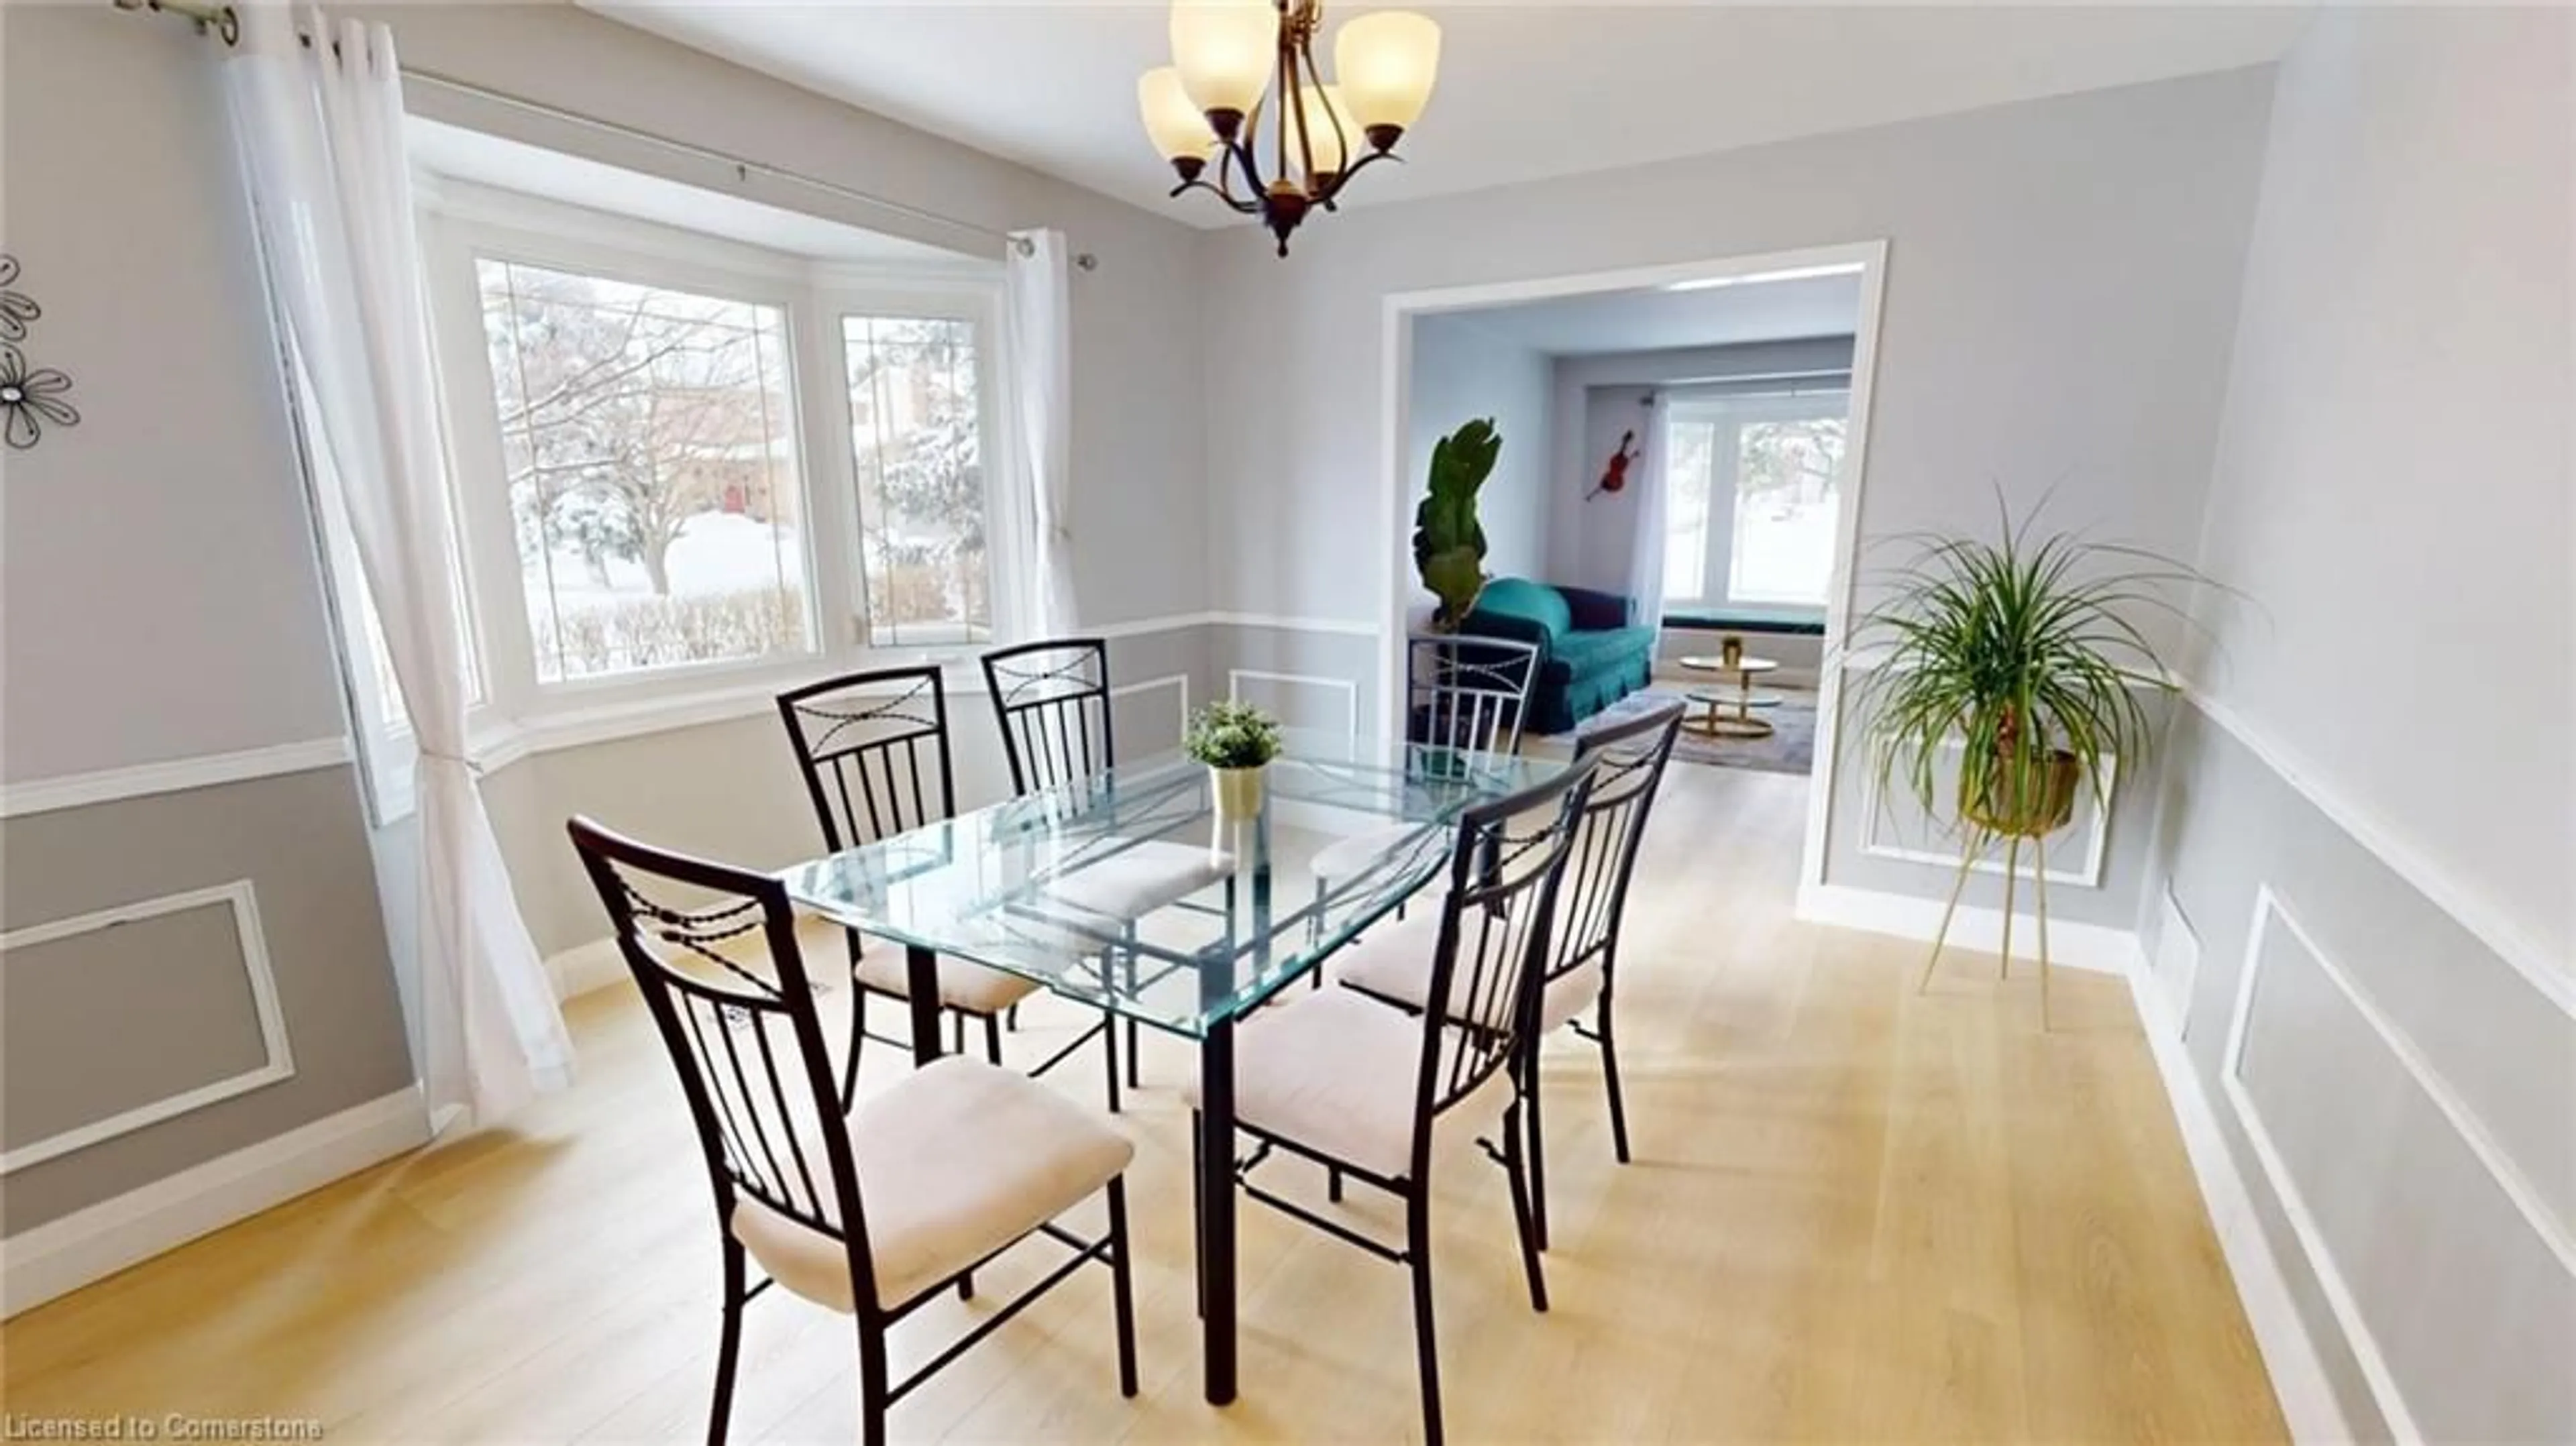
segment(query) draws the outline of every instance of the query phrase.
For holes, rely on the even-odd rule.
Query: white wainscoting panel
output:
[[[1862,853],[1874,857],[1957,868],[1964,843],[1951,819],[1920,819],[1911,829],[1898,825],[1898,837],[1885,837],[1881,831],[1891,825],[1889,801],[1879,789],[1875,767],[1862,768]],[[2048,882],[2083,888],[2100,888],[2110,827],[2109,809],[2095,802],[2096,798],[2116,800],[2118,758],[2106,755],[2096,791],[2079,795],[2072,825],[2084,830],[2073,845],[2063,838],[2050,840]],[[1974,866],[1973,871],[1997,876],[2004,872],[2004,852],[2000,846]],[[1944,744],[1945,751],[1964,751],[1964,742]],[[2065,862],[2070,856],[2081,861],[2071,867]]]
[[[1228,698],[1236,700],[1243,699],[1243,684],[1247,681],[1266,682],[1284,686],[1299,686],[1339,690],[1342,695],[1346,731],[1349,738],[1356,740],[1359,735],[1359,702],[1356,682],[1350,679],[1319,675],[1283,673],[1249,669],[1230,669],[1228,673]],[[1272,708],[1276,711],[1287,717],[1283,710]]]
[[[1185,734],[1190,713],[1189,678],[1184,674],[1169,674],[1115,686],[1110,691],[1110,699],[1115,700],[1151,691],[1173,689],[1176,701],[1175,730],[1174,736],[1176,740]],[[1136,753],[1131,744],[1130,753]]]
[[[2572,1282],[2576,1282],[2576,1240],[2464,1100],[2422,1052],[2415,1042],[2318,943],[2266,882],[2258,889],[2221,1068],[2221,1084],[2378,1406],[2392,1433],[2401,1441],[2423,1441],[2425,1433],[2325,1231],[2259,1105],[2245,1071],[2260,996],[2259,985],[2276,952],[2266,944],[2284,936],[2348,1004],[2457,1135],[2461,1143]]]
[[[252,883],[246,879],[117,906],[17,930],[0,937],[0,964],[5,964],[5,953],[137,921],[220,904],[230,908],[264,1049],[260,1065],[41,1139],[0,1155],[1,1176],[292,1077],[295,1071]]]

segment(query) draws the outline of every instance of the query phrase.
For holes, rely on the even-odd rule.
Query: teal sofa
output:
[[[1649,683],[1658,633],[1651,627],[1633,625],[1629,599],[1614,593],[1549,585],[1521,578],[1498,578],[1488,583],[1458,631],[1462,634],[1516,639],[1536,643],[1541,651],[1524,732],[1540,735],[1560,734]]]

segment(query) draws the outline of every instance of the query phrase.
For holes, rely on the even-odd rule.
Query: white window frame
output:
[[[1018,466],[1001,328],[1001,268],[962,259],[955,268],[878,267],[822,262],[719,238],[443,179],[422,188],[423,264],[448,425],[451,480],[485,697],[469,715],[469,752],[488,770],[537,749],[680,727],[753,712],[778,690],[838,672],[927,661],[952,664],[1025,635],[1029,592],[1016,561],[1023,546],[1004,469]],[[508,491],[476,270],[480,258],[684,290],[778,308],[786,316],[793,434],[797,440],[809,647],[804,651],[539,682]],[[963,319],[975,325],[994,638],[991,643],[899,648],[869,647],[848,391],[840,322],[843,314]]]
[[[1663,606],[1670,611],[1750,609],[1768,612],[1812,613],[1821,619],[1827,609],[1824,600],[1811,602],[1745,598],[1736,595],[1733,574],[1742,426],[1755,422],[1816,417],[1816,399],[1840,395],[1845,417],[1849,418],[1849,379],[1840,375],[1792,385],[1778,382],[1678,390],[1668,395],[1668,427],[1695,421],[1694,411],[1718,411],[1720,427],[1732,430],[1733,443],[1712,445],[1708,512],[1703,543],[1702,595],[1695,597],[1666,596]],[[1835,483],[1837,497],[1846,494],[1849,444]]]

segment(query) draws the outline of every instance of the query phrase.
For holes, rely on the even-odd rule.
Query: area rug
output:
[[[1774,731],[1768,738],[1746,740],[1714,737],[1686,726],[1677,737],[1674,757],[1692,762],[1803,775],[1812,771],[1816,702],[1813,691],[1787,688],[1761,688],[1756,695],[1777,697],[1776,705],[1755,709],[1755,715],[1772,723]],[[1629,721],[1667,701],[1684,701],[1692,720],[1705,716],[1705,705],[1684,700],[1682,690],[1667,683],[1633,694],[1584,722],[1568,737],[1579,738],[1584,732]]]

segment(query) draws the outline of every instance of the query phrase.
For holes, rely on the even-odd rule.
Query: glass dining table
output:
[[[939,1056],[935,958],[942,953],[1022,976],[1059,995],[1198,1043],[1201,1074],[1199,1180],[1206,1399],[1224,1405],[1236,1396],[1233,1040],[1235,1024],[1448,867],[1451,825],[1469,807],[1532,787],[1563,770],[1565,762],[1291,730],[1267,773],[1264,803],[1250,818],[1220,817],[1206,769],[1175,754],[1149,758],[786,869],[781,876],[792,899],[818,916],[905,947],[916,1062]]]

